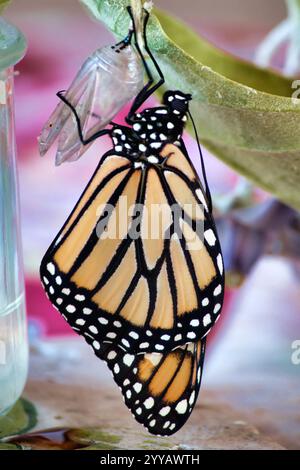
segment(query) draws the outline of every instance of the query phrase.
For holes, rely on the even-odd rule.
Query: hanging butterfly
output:
[[[143,35],[144,47],[160,77],[156,84],[139,46],[132,13],[129,6],[128,10],[132,19],[135,44],[148,77],[148,82],[134,100],[126,120],[127,126],[111,123],[111,128],[102,130],[85,139],[76,109],[60,91],[58,96],[74,113],[81,142],[88,145],[100,136],[108,134],[113,142],[113,148],[103,156],[94,174],[71,214],[45,254],[40,269],[42,282],[49,299],[75,331],[84,336],[98,357],[106,361],[123,393],[126,403],[138,421],[154,434],[168,435],[177,431],[189,417],[199,392],[205,348],[205,338],[221,313],[224,290],[224,278],[222,254],[212,214],[212,205],[200,145],[199,149],[204,182],[203,186],[190,160],[182,138],[183,129],[188,117],[192,119],[197,139],[197,132],[189,110],[191,95],[178,91],[166,91],[162,105],[138,112],[143,103],[164,83],[164,77],[147,44],[146,31],[149,13],[145,11]],[[152,211],[154,207],[161,209],[154,216]]]

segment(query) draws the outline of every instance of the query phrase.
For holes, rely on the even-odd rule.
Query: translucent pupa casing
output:
[[[143,86],[143,68],[140,58],[130,45],[122,49],[115,47],[107,46],[97,50],[85,61],[65,95],[68,100],[76,109],[79,116],[85,140],[96,132],[106,127],[109,122],[116,116],[123,106],[136,96]],[[58,165],[65,161],[74,161],[80,158],[90,145],[83,145],[80,140],[74,116],[70,108],[61,101],[57,106],[44,127],[38,139],[40,154],[44,155],[58,137],[58,145],[56,157],[56,164]]]

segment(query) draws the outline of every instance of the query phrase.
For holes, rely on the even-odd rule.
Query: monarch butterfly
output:
[[[189,157],[182,138],[183,129],[188,117],[192,119],[198,143],[197,132],[188,108],[191,95],[178,91],[166,91],[162,105],[138,112],[140,107],[164,82],[164,77],[147,44],[146,31],[149,13],[145,11],[143,34],[145,48],[160,77],[156,84],[138,44],[133,15],[129,6],[128,10],[133,22],[133,37],[148,77],[148,82],[133,102],[124,126],[111,122],[111,129],[103,129],[85,140],[77,111],[60,91],[58,95],[73,111],[82,143],[87,144],[107,133],[113,141],[113,149],[104,155],[89,183],[66,222],[48,249],[42,261],[40,270],[42,283],[50,300],[76,332],[84,336],[98,357],[106,361],[123,393],[126,404],[140,423],[144,424],[151,433],[165,435],[173,434],[183,425],[191,413],[199,391],[204,357],[206,336],[220,315],[223,301],[224,277],[222,254],[212,214],[212,205],[200,145],[199,149],[205,188],[202,184]],[[156,237],[145,236],[147,226],[151,228],[159,224],[160,230]],[[153,206],[165,207],[154,224],[151,212]],[[123,198],[132,210],[125,211],[122,205]],[[174,207],[179,208],[179,215],[174,213]]]

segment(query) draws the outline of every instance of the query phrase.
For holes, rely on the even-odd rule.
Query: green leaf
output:
[[[0,0],[0,13],[8,4],[9,2],[10,4],[10,0]]]
[[[156,18],[153,14],[149,23],[148,34],[149,45],[157,58],[165,75],[168,88],[178,88],[193,94],[192,110],[203,144],[222,160],[255,183],[290,205],[300,209],[300,124],[300,99],[297,104],[291,97],[293,92],[292,79],[285,78],[274,72],[262,69],[219,50],[201,38],[186,25],[160,11],[155,10]],[[80,0],[96,18],[104,22],[110,30],[120,37],[125,36],[128,30],[129,20],[125,7],[129,2],[125,0]]]
[[[11,410],[9,413],[2,417],[0,417],[0,440],[6,437],[23,433],[35,426],[37,420],[37,416],[35,408],[28,400],[20,399]]]

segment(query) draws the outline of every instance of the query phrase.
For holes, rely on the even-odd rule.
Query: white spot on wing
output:
[[[47,269],[50,274],[53,275],[55,274],[55,268],[54,264],[50,262],[50,263],[47,264]]]
[[[139,337],[138,333],[137,333],[133,331],[132,330],[129,334],[129,336],[133,338],[134,339],[138,339]]]
[[[115,334],[117,333],[112,332],[108,332],[110,333],[107,333],[106,337],[110,339],[115,339],[117,335]]]
[[[136,383],[135,383],[133,387],[136,392],[138,393],[140,392],[142,388],[142,384],[138,382]]]
[[[85,296],[83,295],[77,294],[75,297],[76,300],[79,301],[84,301],[85,300]]]
[[[153,142],[155,143],[151,143],[150,146],[150,147],[155,148],[160,148],[162,144],[159,142]]]
[[[157,157],[153,156],[149,156],[148,158],[148,162],[153,163],[154,163],[154,164],[159,162],[159,159]]]
[[[100,348],[100,343],[99,342],[95,340],[94,342],[93,340],[93,345],[94,349],[99,350]]]
[[[189,404],[192,405],[193,405],[193,404],[195,400],[195,391],[193,391],[190,396],[189,400]]]
[[[117,353],[116,352],[112,350],[112,351],[109,352],[107,356],[108,360],[113,360],[117,355]]]
[[[151,409],[154,405],[154,399],[151,397],[147,398],[144,402],[144,405],[146,409]]]
[[[123,359],[124,364],[128,366],[129,367],[130,367],[134,360],[134,355],[126,354],[125,355]]]
[[[164,335],[162,335],[161,338],[163,341],[168,341],[170,339],[170,335],[166,334]]]
[[[122,343],[127,347],[130,347],[130,343],[125,339],[122,339]]]
[[[74,306],[70,304],[66,307],[66,310],[70,313],[74,313],[76,310],[75,306]]]
[[[223,273],[223,262],[221,254],[220,253],[217,257],[217,263],[219,271],[222,276]]]
[[[187,334],[187,338],[191,339],[195,339],[196,338],[196,334],[194,332],[190,332]]]
[[[214,314],[218,313],[221,308],[221,303],[220,305],[219,303],[215,305],[214,310]]]
[[[168,415],[171,409],[170,406],[165,406],[167,407],[163,407],[160,411],[159,413],[161,416],[165,416]]]
[[[205,327],[211,323],[211,318],[210,314],[206,314],[203,319],[203,324]]]
[[[98,329],[93,325],[89,326],[89,329],[92,333],[97,334],[98,333]]]
[[[181,401],[177,404],[176,408],[175,408],[178,414],[184,414],[186,412],[188,404],[186,399]]]
[[[216,242],[216,238],[214,233],[212,229],[209,229],[204,232],[205,239],[210,246],[214,246]]]
[[[221,294],[222,290],[222,288],[220,284],[214,289],[213,295],[215,296],[219,296],[217,295]]]

